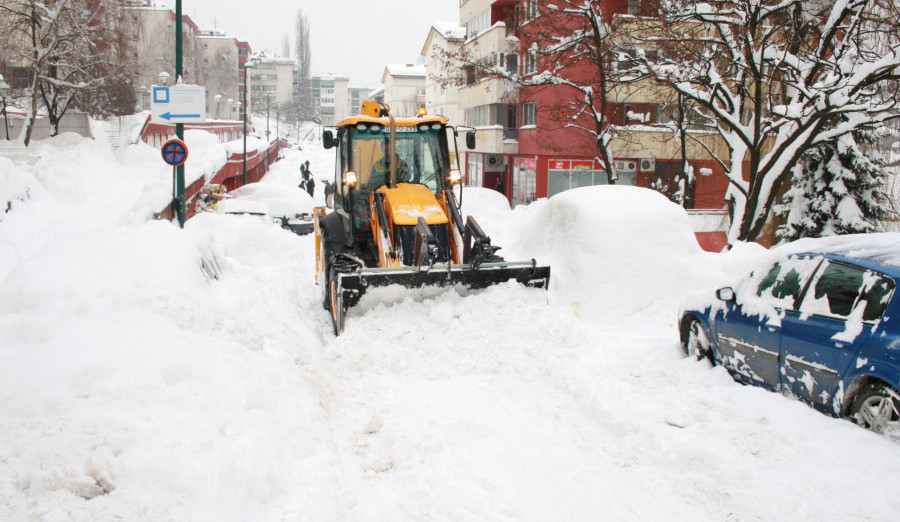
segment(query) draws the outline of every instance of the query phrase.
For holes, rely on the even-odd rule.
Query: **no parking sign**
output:
[[[188,156],[188,149],[185,143],[178,139],[172,139],[164,143],[161,150],[164,161],[171,166],[178,166],[184,164]]]

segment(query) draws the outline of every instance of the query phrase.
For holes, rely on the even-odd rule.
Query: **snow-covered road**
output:
[[[735,384],[723,369],[681,358],[675,322],[680,299],[692,290],[709,290],[753,263],[762,249],[745,246],[726,255],[702,253],[691,241],[686,219],[657,195],[627,190],[579,189],[516,211],[496,207],[492,192],[469,191],[465,203],[510,260],[533,256],[553,267],[550,292],[505,284],[482,290],[385,288],[370,292],[349,313],[344,333],[335,339],[314,280],[313,242],[250,216],[200,215],[184,228],[135,220],[135,203],[117,194],[140,194],[141,165],[135,154],[103,157],[88,140],[59,145],[71,171],[42,162],[29,170],[0,162],[0,178],[10,187],[31,184],[29,195],[0,219],[0,521],[176,520],[209,521],[554,520],[682,520],[686,521],[849,520],[895,521],[899,513],[900,451],[897,444],[776,394]],[[310,157],[314,173],[329,172],[328,155],[315,150],[288,152],[266,182],[296,184],[298,163]],[[104,196],[106,219],[80,220],[70,190]],[[662,216],[653,228],[640,219],[614,220],[625,212]],[[130,175],[115,176],[127,163]]]

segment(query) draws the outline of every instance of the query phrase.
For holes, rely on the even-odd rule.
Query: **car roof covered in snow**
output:
[[[778,248],[785,248],[794,254],[824,254],[830,258],[856,264],[871,269],[883,272],[894,277],[900,277],[900,233],[878,233],[876,234],[860,234],[810,239],[803,239]]]

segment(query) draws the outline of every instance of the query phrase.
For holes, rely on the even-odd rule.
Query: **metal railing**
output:
[[[4,144],[0,144],[0,157],[5,157],[10,159],[16,164],[35,164],[40,158],[40,157],[35,149],[22,146],[9,146]]]

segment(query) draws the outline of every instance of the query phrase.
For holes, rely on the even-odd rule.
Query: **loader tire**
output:
[[[323,308],[327,311],[331,311],[330,302],[329,290],[331,279],[331,274],[333,266],[333,258],[335,254],[339,254],[345,250],[343,243],[344,243],[343,230],[341,218],[337,213],[331,213],[321,220],[322,232],[322,253],[325,265],[324,268],[325,282],[323,296]]]
[[[336,269],[333,266],[329,273],[326,298],[327,304],[332,320],[334,335],[338,336],[342,333],[346,308],[343,297],[343,292],[340,288],[338,274]]]

